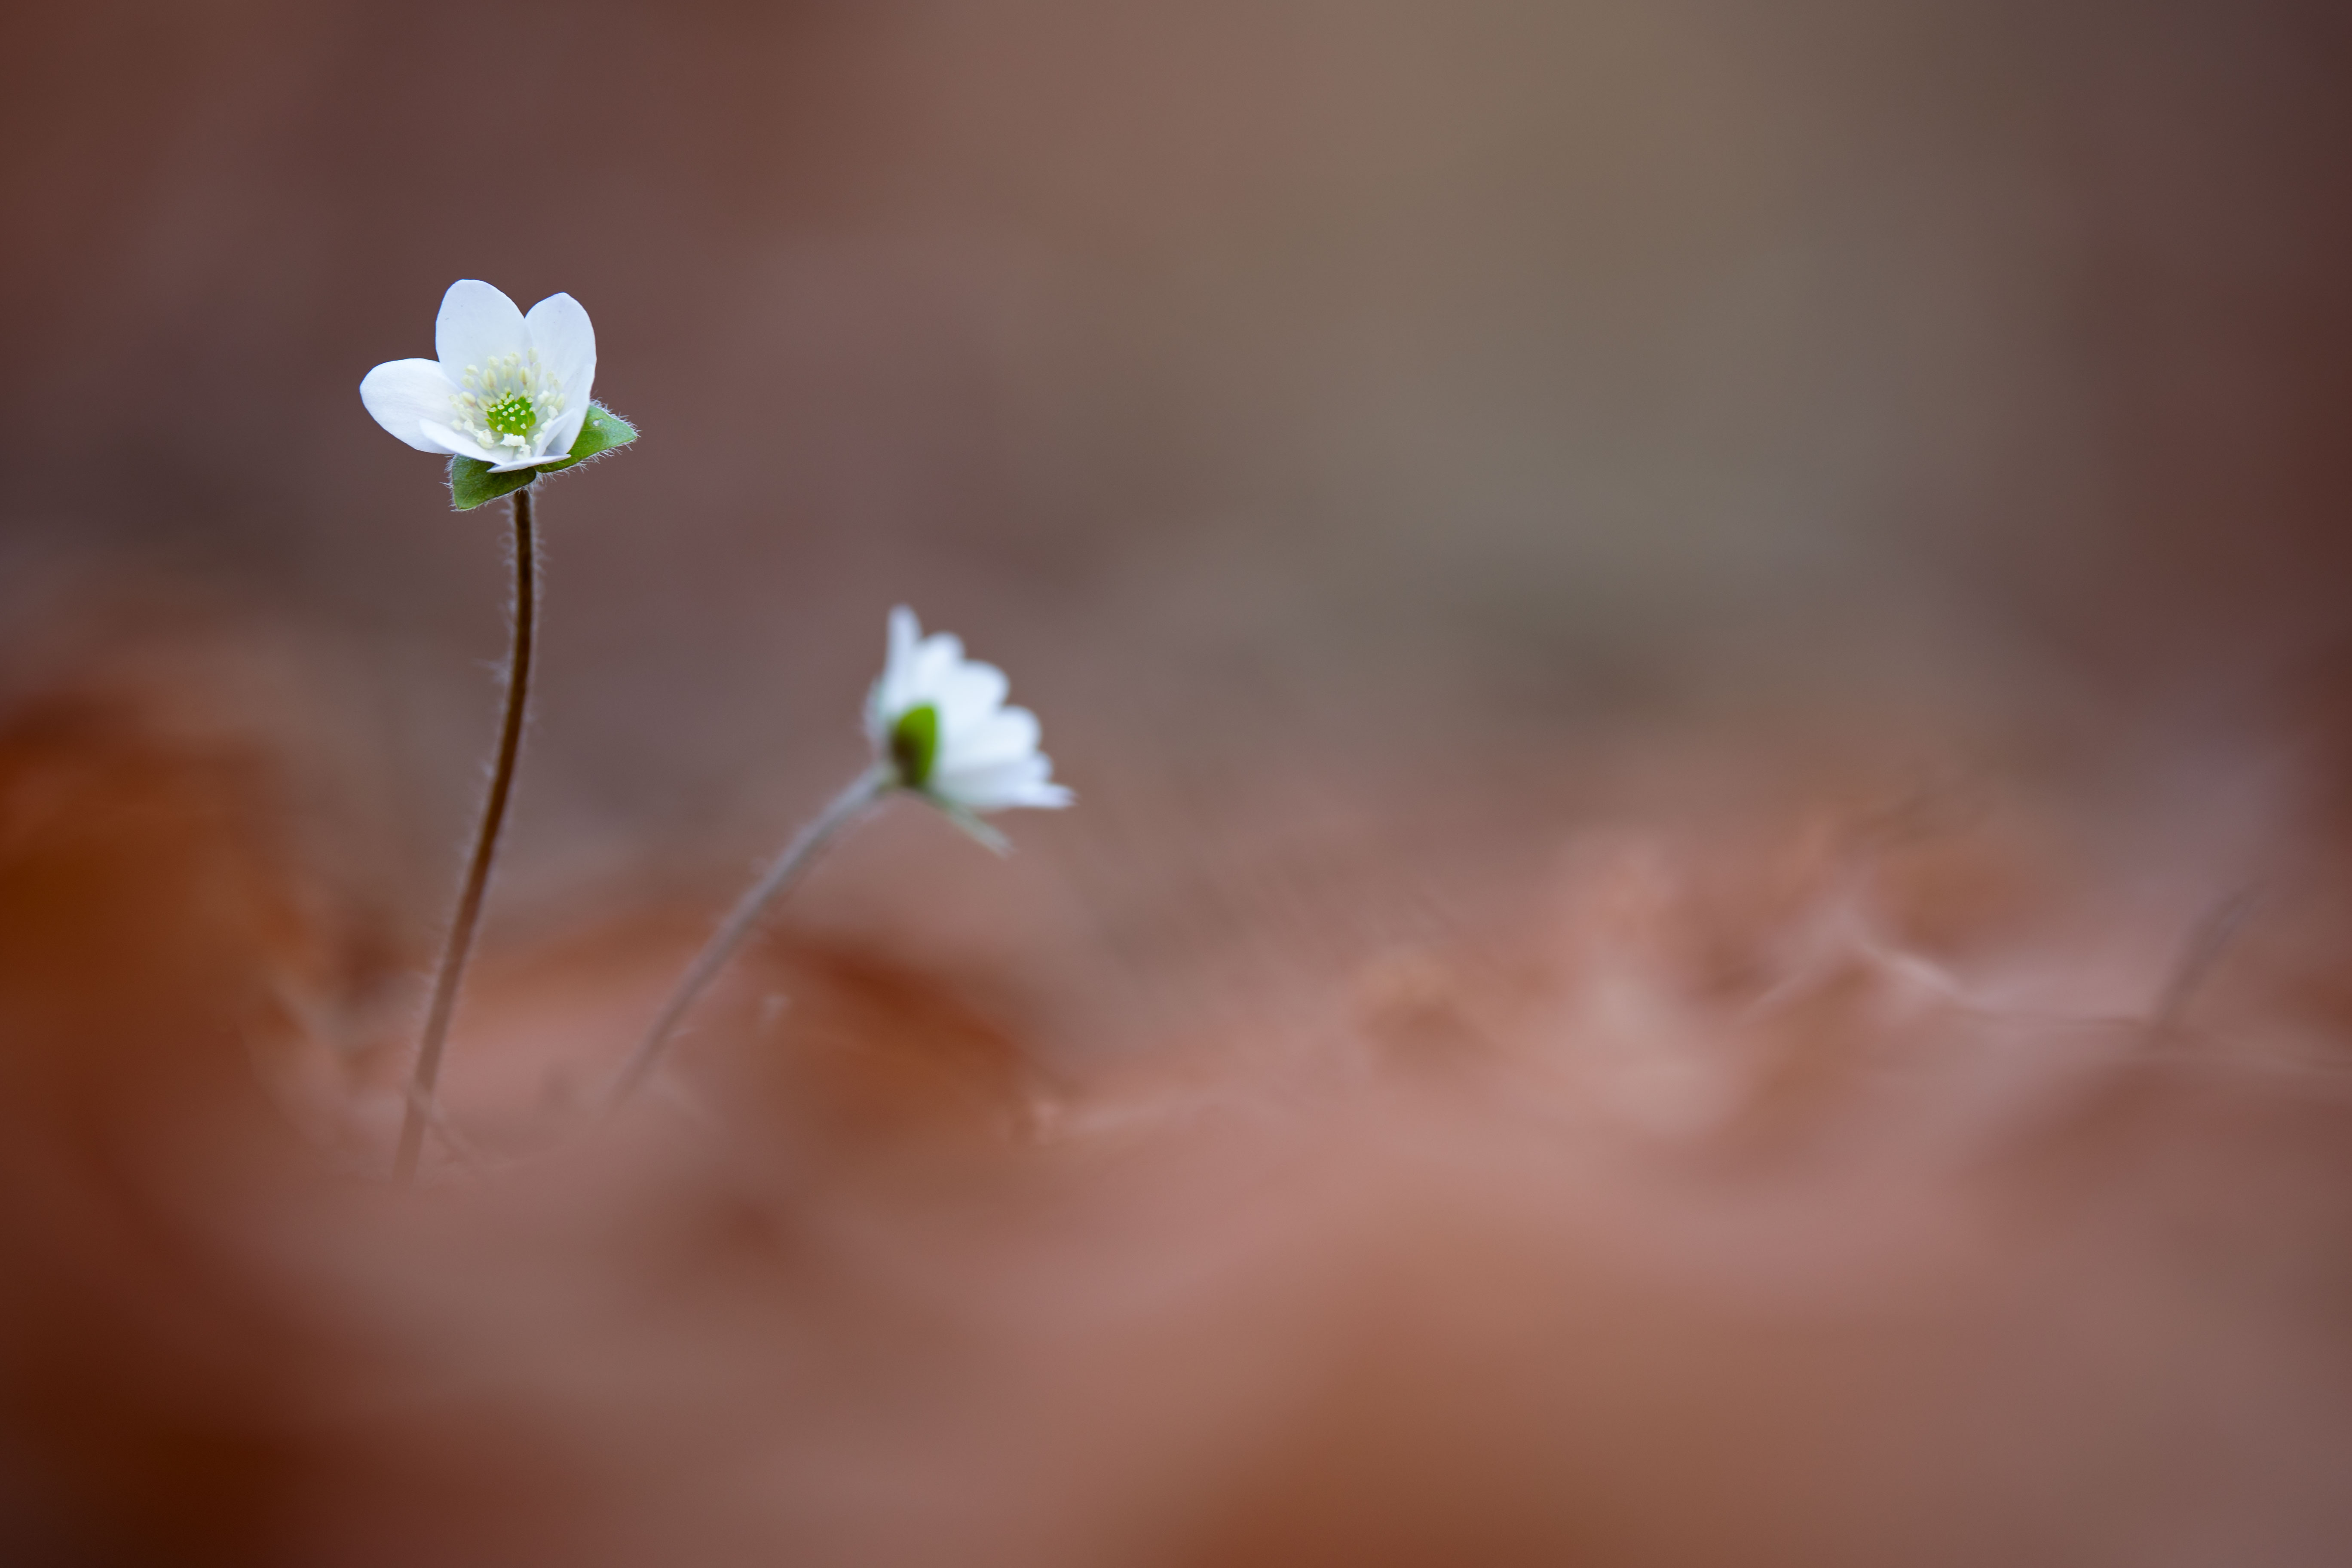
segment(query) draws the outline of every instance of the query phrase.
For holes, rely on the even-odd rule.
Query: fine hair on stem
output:
[[[719,974],[756,926],[770,905],[790,889],[840,831],[877,803],[896,783],[897,772],[887,763],[878,763],[860,775],[801,830],[764,875],[744,896],[691,963],[621,1070],[607,1100],[606,1110],[615,1107],[641,1085],[658,1062],[669,1038],[698,996]]]
[[[393,1171],[396,1184],[413,1181],[427,1129],[434,1122],[436,1087],[464,974],[471,952],[512,789],[527,718],[536,627],[540,563],[534,517],[535,483],[514,491],[509,500],[512,524],[513,595],[511,609],[511,651],[507,671],[504,712],[487,797],[457,905],[440,958],[410,1087]]]

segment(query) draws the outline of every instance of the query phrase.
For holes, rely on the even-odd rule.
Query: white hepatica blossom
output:
[[[866,723],[880,764],[889,769],[893,784],[920,792],[991,843],[1000,842],[971,815],[1017,806],[1055,808],[1070,804],[1070,791],[1051,781],[1051,763],[1038,749],[1039,726],[1034,715],[1024,708],[1004,706],[1008,679],[997,667],[964,658],[960,639],[943,632],[924,638],[914,613],[901,605],[891,614],[887,667],[869,695]]]
[[[501,473],[566,459],[588,415],[595,363],[594,335],[589,316],[569,294],[558,293],[541,301],[525,316],[506,294],[485,282],[465,279],[451,285],[442,302],[435,331],[437,360],[410,359],[378,364],[362,382],[360,393],[370,414],[391,434],[418,450],[478,459]]]

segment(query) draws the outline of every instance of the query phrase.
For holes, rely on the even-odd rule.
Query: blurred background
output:
[[[692,930],[864,757],[856,720],[896,602],[1007,668],[1080,806],[1008,821],[1021,853],[1000,865],[912,811],[861,836],[796,900],[795,930],[927,967],[1056,1071],[1292,1017],[1301,977],[1546,915],[1565,834],[1610,815],[1887,804],[1917,790],[2067,801],[2079,821],[2011,835],[2000,877],[1934,880],[1918,930],[1967,927],[2036,876],[2118,889],[2130,963],[2077,964],[2068,996],[2147,991],[2200,914],[2283,856],[2283,823],[2344,822],[2352,659],[2352,9],[2323,0],[799,0],[658,5],[102,3],[14,14],[0,75],[0,698],[19,705],[101,666],[167,679],[166,727],[219,710],[273,730],[289,782],[268,797],[335,928],[319,1007],[399,1035],[476,805],[503,647],[504,517],[449,512],[438,467],[370,421],[355,388],[375,363],[430,353],[435,309],[454,278],[581,300],[600,339],[596,392],[645,438],[543,491],[548,594],[539,704],[485,952],[523,953],[568,939],[590,909],[669,908]],[[1445,1012],[1411,965],[1373,979],[1374,1008]],[[2340,951],[2323,945],[2276,970],[2336,1007]],[[2340,1330],[2339,1295],[2281,1295]],[[2309,1395],[2332,1442],[2344,1402]]]
[[[446,514],[433,464],[384,437],[353,392],[373,363],[426,353],[440,289],[459,275],[584,301],[601,337],[598,395],[647,432],[636,451],[551,494],[549,652],[512,871],[576,879],[656,863],[733,871],[853,765],[855,708],[899,599],[1010,669],[1092,809],[1026,837],[1091,843],[1146,786],[1211,827],[1284,763],[1349,776],[1571,749],[1594,722],[1797,691],[1920,715],[1940,705],[2223,723],[2341,656],[2351,550],[2338,483],[2352,400],[2352,22],[2330,4],[1540,4],[1528,0],[1254,0],[1248,4],[296,5],[224,3],[44,7],[13,23],[0,182],[8,224],[0,519],[7,628],[32,626],[91,574],[140,573],[300,637],[383,751],[373,766],[431,859],[463,829],[501,634],[500,522]]]

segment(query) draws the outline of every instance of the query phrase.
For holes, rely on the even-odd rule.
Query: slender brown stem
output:
[[[425,1132],[434,1117],[436,1085],[465,968],[469,958],[512,787],[527,716],[535,630],[539,563],[533,516],[535,484],[513,492],[509,501],[513,530],[514,587],[511,654],[508,673],[504,717],[489,787],[474,848],[439,964],[408,1098],[394,1169],[394,1181],[404,1185],[414,1178]]]
[[[691,964],[618,1076],[607,1101],[607,1110],[620,1103],[641,1084],[657,1062],[668,1038],[702,991],[714,980],[753,929],[770,904],[790,888],[814,860],[818,853],[841,831],[892,788],[898,774],[888,764],[878,764],[859,776],[800,832],[756,885],[748,891]]]
[[[2254,911],[2262,895],[2256,887],[2244,888],[2207,910],[2200,918],[2187,938],[2148,1020],[2157,1031],[2163,1034],[2177,1030],[2183,1022],[2192,999]]]

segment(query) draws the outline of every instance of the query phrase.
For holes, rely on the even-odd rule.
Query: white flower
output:
[[[869,694],[866,724],[879,763],[890,770],[892,784],[922,793],[989,843],[1002,843],[971,814],[1019,806],[1057,808],[1071,803],[1070,791],[1051,781],[1051,761],[1038,750],[1039,722],[1027,709],[1003,706],[1008,679],[997,667],[963,658],[961,640],[946,632],[923,638],[915,614],[902,605],[891,612],[887,667]]]
[[[504,293],[485,282],[465,279],[449,286],[435,328],[437,360],[412,359],[380,363],[363,380],[359,390],[367,410],[390,434],[420,450],[478,459],[504,473],[567,458],[588,415],[595,363],[594,331],[585,310],[568,294],[552,294],[524,315]]]

